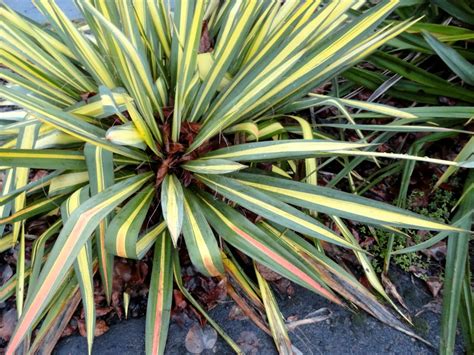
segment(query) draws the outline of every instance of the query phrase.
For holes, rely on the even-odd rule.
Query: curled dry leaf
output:
[[[245,354],[254,355],[258,354],[259,353],[259,349],[261,346],[260,341],[256,334],[256,333],[248,331],[242,331],[237,341],[238,345]]]
[[[231,320],[247,320],[248,318],[240,307],[233,305],[229,312],[228,317]]]
[[[96,307],[96,316],[99,317],[109,314],[113,309],[113,307]]]
[[[104,320],[97,320],[95,330],[93,335],[97,337],[100,336],[107,332],[109,329],[109,327]]]
[[[274,282],[274,284],[280,293],[284,294],[290,297],[294,295],[295,291],[293,286],[289,280],[285,278],[281,278],[281,279]]]
[[[423,306],[421,310],[418,311],[415,315],[415,317],[417,317],[421,315],[423,313],[428,311],[432,312],[436,314],[441,314],[442,312],[442,301],[440,298],[436,298]]]
[[[9,340],[12,334],[16,324],[17,318],[16,309],[12,308],[4,312],[2,312],[0,319],[0,338],[4,339],[5,341]]]
[[[298,326],[316,323],[324,321],[332,317],[332,312],[327,308],[322,308],[310,313],[305,318],[298,320],[294,320],[294,317],[288,317],[286,325],[288,330],[291,331],[295,330]]]
[[[84,319],[78,319],[77,322],[79,334],[83,337],[86,337],[87,335],[85,323]]]
[[[421,252],[430,258],[431,258],[439,262],[445,259],[447,250],[446,243],[446,241],[442,241],[429,248],[422,250]]]
[[[189,352],[194,354],[198,354],[202,353],[205,349],[211,349],[214,347],[217,340],[217,332],[212,328],[208,326],[203,328],[197,324],[194,324],[190,329],[187,334],[185,340],[185,344],[186,348]]]
[[[433,297],[437,297],[439,293],[442,288],[443,284],[440,279],[440,278],[435,276],[431,276],[427,278],[426,283],[429,289],[433,296]]]
[[[400,305],[408,311],[409,311],[403,299],[396,289],[396,287],[386,275],[382,273],[382,277],[381,277],[383,285],[388,294],[394,297]]]
[[[268,268],[267,267],[257,263],[256,265],[258,270],[265,280],[272,282],[278,281],[278,280],[282,279],[282,276]]]
[[[2,285],[10,279],[13,275],[13,271],[10,265],[6,264],[0,266],[0,285]]]

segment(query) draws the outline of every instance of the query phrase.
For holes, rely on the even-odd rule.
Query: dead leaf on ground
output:
[[[233,305],[230,311],[229,312],[228,318],[231,320],[247,320],[248,318],[240,307]]]
[[[280,293],[285,294],[290,297],[294,295],[295,291],[293,286],[289,280],[285,278],[282,278],[274,282],[274,284]]]
[[[291,331],[295,330],[298,326],[316,323],[324,321],[332,317],[332,312],[327,308],[322,308],[308,314],[305,318],[298,320],[295,319],[295,316],[291,317],[288,317],[286,325],[288,330]]]
[[[205,349],[211,349],[214,347],[217,340],[217,332],[212,328],[208,326],[203,328],[197,324],[194,324],[190,329],[187,334],[185,340],[185,344],[186,348],[189,352],[194,354],[198,354],[202,353]]]
[[[7,311],[3,312],[0,318],[0,338],[4,339],[5,341],[9,340],[14,330],[17,320],[17,318],[16,309],[12,308]]]
[[[0,285],[2,285],[10,279],[13,275],[13,271],[10,265],[6,264],[0,266]]]
[[[272,282],[282,279],[282,276],[270,269],[265,266],[262,265],[257,263],[257,268],[260,273],[265,280]]]
[[[112,307],[96,307],[96,316],[99,317],[109,314],[113,309]]]
[[[440,298],[436,298],[423,306],[421,310],[416,313],[415,316],[416,317],[420,316],[421,314],[427,311],[433,312],[433,313],[437,314],[441,314],[442,312],[442,301]]]
[[[109,327],[104,320],[97,320],[95,329],[94,334],[95,337],[101,336],[109,330]]]
[[[255,355],[259,353],[259,349],[261,346],[260,341],[256,334],[256,333],[248,331],[245,331],[241,332],[239,337],[237,341],[237,344],[245,354]]]
[[[431,276],[427,278],[426,283],[429,289],[433,296],[433,297],[437,297],[439,293],[442,288],[443,284],[439,277],[433,276]]]
[[[388,294],[394,297],[397,301],[405,310],[409,311],[409,310],[403,299],[396,289],[396,287],[385,274],[382,273],[382,277],[381,277],[383,285]]]
[[[77,322],[79,334],[83,337],[86,337],[87,335],[86,327],[84,319],[78,319]]]
[[[61,338],[70,336],[76,332],[77,328],[77,323],[73,322],[70,322],[65,328],[62,333],[61,336]]]
[[[421,252],[430,258],[431,258],[439,262],[445,259],[447,251],[446,242],[447,241],[442,241],[427,249],[422,250]]]

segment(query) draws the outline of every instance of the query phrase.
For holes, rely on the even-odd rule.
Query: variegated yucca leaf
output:
[[[6,352],[11,355],[24,346],[26,352],[51,352],[58,337],[49,333],[62,332],[78,304],[82,293],[90,353],[94,328],[93,276],[98,269],[106,300],[111,301],[115,255],[136,260],[146,256],[155,244],[147,313],[146,354],[164,353],[174,284],[194,308],[199,311],[236,352],[242,352],[185,287],[182,278],[180,256],[184,255],[199,273],[224,283],[229,278],[239,286],[228,284],[227,291],[261,329],[273,334],[280,352],[294,352],[269,284],[237,252],[340,305],[345,298],[380,320],[408,334],[415,335],[348,272],[322,251],[328,242],[354,252],[362,266],[368,266],[366,253],[343,225],[342,217],[402,234],[404,228],[463,232],[460,228],[439,223],[395,207],[333,188],[346,178],[355,192],[363,179],[354,169],[364,161],[392,172],[386,158],[451,165],[441,181],[461,167],[472,167],[471,156],[462,150],[455,163],[421,156],[377,151],[397,131],[463,135],[465,128],[452,125],[445,129],[435,126],[447,116],[458,122],[472,118],[472,106],[397,108],[313,91],[341,74],[354,81],[379,74],[352,67],[369,55],[378,63],[386,63],[390,70],[413,67],[376,50],[410,28],[417,19],[383,22],[397,5],[398,0],[366,1],[256,1],[178,0],[130,1],[74,0],[84,20],[80,25],[68,18],[54,0],[37,0],[33,2],[46,17],[49,27],[27,19],[0,3],[0,98],[0,110],[14,106],[14,110],[0,113],[0,170],[4,177],[0,200],[0,252],[19,246],[18,272],[0,288],[0,301],[17,294],[19,320]],[[34,240],[31,259],[27,261],[28,227],[37,217],[53,223]],[[339,111],[322,124],[294,111],[331,106]],[[318,179],[330,163],[342,167],[324,187],[318,186]],[[367,274],[373,287],[389,301],[371,269]],[[350,128],[358,134],[354,141],[332,132]],[[387,125],[365,125],[365,118],[390,119]],[[473,94],[457,89],[456,97],[469,98]],[[327,215],[337,222],[334,230],[326,225]],[[453,39],[468,35],[455,31]],[[268,323],[262,318],[266,310]]]
[[[159,236],[155,244],[155,249],[153,257],[153,264],[150,288],[147,307],[146,322],[147,329],[145,343],[147,354],[162,354],[164,353],[171,313],[171,307],[173,291],[172,252],[172,243],[167,232],[163,231]]]
[[[92,266],[92,251],[91,242],[89,239],[80,250],[74,263],[74,270],[80,286],[84,311],[88,349],[88,353],[91,355],[94,336],[96,319],[94,295],[94,286]],[[89,186],[85,186],[74,192],[61,206],[61,216],[63,221],[66,225],[68,219],[75,210],[84,202],[88,199],[90,195]]]
[[[84,153],[88,170],[90,196],[95,196],[114,184],[114,169],[113,154],[100,147],[93,146],[87,143],[84,148]],[[106,231],[108,227],[109,218],[107,217],[100,222],[95,234],[95,242],[99,264],[99,268],[101,276],[104,292],[107,300],[109,304],[112,292],[113,262],[113,256],[107,252],[105,247],[106,241]]]

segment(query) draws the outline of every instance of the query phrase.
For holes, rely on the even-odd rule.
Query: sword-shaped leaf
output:
[[[191,260],[200,273],[210,276],[216,276],[224,273],[224,268],[222,263],[220,251],[215,237],[208,223],[200,209],[200,207],[194,196],[190,191],[186,190],[184,201],[184,213],[183,234]]]
[[[161,193],[161,201],[163,216],[166,222],[174,244],[176,246],[181,232],[183,217],[183,208],[184,197],[181,184],[175,175],[167,175],[163,181]]]
[[[325,187],[315,186],[294,181],[267,176],[263,180],[261,175],[243,173],[239,173],[235,178],[243,184],[253,187],[290,204],[341,217],[377,225],[383,224],[401,227],[410,228],[434,230],[460,230],[458,228],[434,221],[422,216],[391,205],[333,189]]]
[[[8,223],[14,223],[19,222],[46,212],[56,209],[60,203],[64,201],[68,196],[63,194],[52,197],[47,197],[33,202],[22,209],[14,213],[7,217],[0,219],[0,225]]]
[[[224,174],[238,171],[239,170],[247,168],[247,166],[236,162],[231,160],[221,159],[196,159],[198,160],[193,160],[182,165],[182,168],[196,173],[205,174]]]
[[[79,252],[74,263],[75,274],[80,286],[85,316],[86,329],[88,349],[88,353],[91,355],[96,321],[94,291],[92,253],[91,241],[88,239]],[[65,225],[73,212],[84,202],[89,198],[89,186],[85,186],[72,194],[61,206],[61,216]]]
[[[219,175],[196,175],[198,179],[205,183],[208,187],[212,189],[245,208],[261,216],[293,230],[315,238],[339,245],[348,248],[354,248],[353,244],[348,242],[334,233],[329,229],[313,218],[297,209],[266,193],[263,193],[257,189],[246,185],[234,179],[227,178]]]
[[[117,214],[112,220],[106,231],[105,241],[107,250],[111,254],[127,258],[138,259],[144,254],[143,250],[139,250],[138,246],[139,234],[151,203],[155,192],[153,186],[149,185],[133,197]]]
[[[223,202],[214,199],[208,194],[200,194],[201,199],[200,204],[208,220],[214,228],[225,241],[260,263],[275,271],[285,277],[303,286],[320,294],[336,303],[341,304],[338,298],[324,286],[324,282],[307,267],[292,251],[280,246],[271,236],[251,222],[245,217]]]
[[[84,155],[80,151],[57,150],[46,150],[24,149],[0,149],[0,166],[19,167],[26,167],[38,169],[84,170],[86,168]]]
[[[352,143],[336,141],[295,139],[290,140],[269,141],[241,144],[219,149],[206,154],[202,159],[225,159],[235,161],[258,161],[281,160],[309,158],[314,157],[323,152],[327,152],[343,150],[351,150],[368,146],[366,144]]]
[[[8,347],[7,354],[12,355],[19,346],[22,340],[33,324],[39,317],[59,287],[64,276],[73,263],[82,248],[100,222],[104,218],[117,206],[136,191],[151,178],[151,174],[147,173],[139,175],[116,184],[91,198],[74,211],[60,233],[38,279],[37,285],[30,291],[32,295],[25,306],[24,312],[17,325]]]
[[[35,117],[43,121],[72,136],[120,155],[133,159],[142,159],[144,162],[149,160],[148,156],[139,151],[113,144],[105,139],[105,131],[98,127],[81,119],[73,114],[64,111],[57,107],[37,98],[33,97],[12,89],[5,88],[5,86],[0,86],[0,95],[20,106],[33,112]]]
[[[111,152],[87,143],[84,148],[84,153],[87,165],[91,196],[94,196],[103,191],[114,184],[114,168],[113,155]],[[107,217],[100,222],[99,226],[96,230],[95,237],[100,273],[102,281],[102,286],[109,304],[112,291],[113,264],[113,256],[107,252],[105,245],[106,231],[108,226],[109,218]]]
[[[172,243],[169,234],[164,230],[156,241],[154,253],[150,287],[147,304],[146,325],[145,343],[146,347],[146,354],[150,355],[155,354],[163,354],[165,349],[171,313],[171,309],[173,289],[172,252]]]
[[[273,339],[278,350],[279,354],[291,354],[293,353],[291,341],[288,335],[288,331],[283,317],[280,311],[276,300],[268,283],[259,272],[257,267],[255,267],[255,271],[260,289],[266,313]]]

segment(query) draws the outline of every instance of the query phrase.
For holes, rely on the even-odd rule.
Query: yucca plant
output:
[[[26,19],[5,6],[0,7],[1,76],[7,83],[0,87],[3,105],[14,105],[20,108],[2,114],[0,164],[5,174],[0,198],[1,250],[19,245],[17,273],[0,291],[2,301],[15,294],[19,319],[6,354],[12,354],[21,347],[36,353],[50,329],[58,329],[80,291],[85,312],[89,352],[92,348],[95,320],[93,277],[98,269],[104,294],[110,302],[114,255],[139,260],[155,245],[147,313],[146,352],[152,354],[164,352],[174,283],[195,307],[209,317],[182,283],[178,250],[186,250],[196,270],[209,277],[228,278],[228,293],[261,327],[271,333],[280,353],[293,352],[284,322],[268,284],[257,269],[260,264],[342,306],[341,297],[407,334],[415,335],[348,272],[324,253],[327,242],[355,253],[374,289],[392,305],[363,251],[341,218],[359,221],[401,234],[399,228],[462,231],[395,207],[330,188],[317,186],[318,159],[358,156],[376,161],[382,157],[413,159],[460,166],[464,163],[376,152],[377,142],[370,144],[361,133],[359,141],[349,142],[335,139],[319,131],[306,119],[291,114],[311,106],[333,104],[341,106],[341,101],[309,92],[353,65],[413,24],[413,19],[378,28],[384,19],[397,5],[397,1],[383,1],[366,9],[364,1],[176,1],[171,9],[167,1],[134,1],[76,0],[86,24],[72,23],[52,0],[36,0],[35,4],[50,22],[47,27]],[[420,119],[415,113],[347,99],[342,104],[403,119],[402,125]],[[55,220],[33,243],[31,259],[25,253],[25,224],[40,216],[49,216]],[[255,269],[242,269],[237,251],[255,260]],[[238,353],[238,347],[211,318],[207,319]],[[340,234],[320,222],[324,215],[332,218]],[[266,312],[270,331],[257,311]],[[40,179],[30,179],[31,172],[43,171]]]

